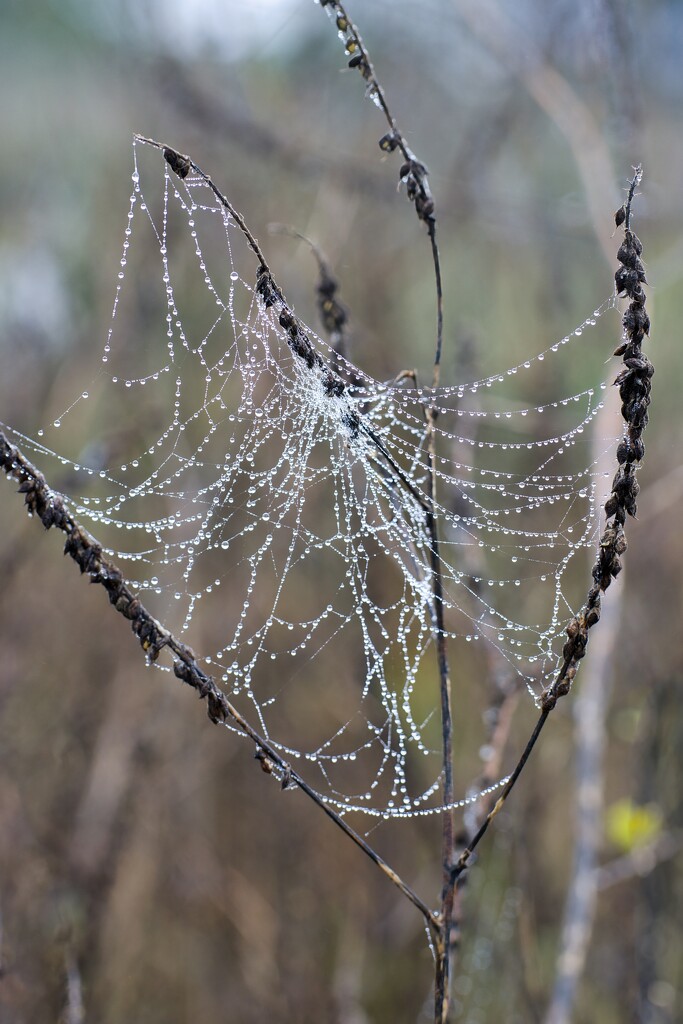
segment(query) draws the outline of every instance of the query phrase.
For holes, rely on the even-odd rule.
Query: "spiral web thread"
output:
[[[456,675],[466,647],[477,644],[490,664],[522,680],[534,700],[553,673],[579,586],[572,589],[572,562],[583,549],[596,549],[601,487],[588,435],[602,404],[605,382],[556,397],[596,320],[616,303],[608,299],[568,335],[533,356],[492,376],[431,391],[404,379],[383,384],[335,355],[334,368],[347,385],[339,395],[329,388],[330,347],[307,328],[308,337],[323,362],[312,367],[291,348],[275,307],[266,309],[255,287],[255,262],[233,220],[200,177],[177,178],[166,164],[160,188],[158,153],[143,173],[139,139],[134,146],[133,185],[111,324],[94,380],[54,422],[21,442],[57,464],[58,482],[73,510],[124,569],[149,606],[204,652],[217,681],[254,716],[264,736],[293,763],[315,765],[320,793],[334,807],[387,819],[440,811],[440,740],[433,646],[434,622],[427,507],[425,407],[436,408],[437,515],[441,538],[445,625]],[[150,291],[136,302],[166,309],[165,347],[137,342],[125,296],[136,288]],[[556,385],[547,401],[524,402],[505,393],[554,359]]]

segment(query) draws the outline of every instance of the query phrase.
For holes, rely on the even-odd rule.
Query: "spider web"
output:
[[[480,661],[521,679],[534,700],[555,671],[567,621],[585,590],[586,559],[575,556],[597,545],[601,477],[590,444],[591,426],[601,408],[605,382],[564,393],[593,326],[616,301],[609,298],[566,337],[495,375],[432,391],[406,378],[381,383],[337,355],[310,328],[305,331],[315,357],[305,358],[293,348],[279,302],[267,309],[256,288],[256,262],[237,225],[201,177],[177,178],[156,152],[144,155],[136,140],[130,201],[111,324],[97,373],[73,403],[33,438],[19,437],[46,461],[55,460],[56,483],[150,608],[203,653],[217,681],[278,750],[297,766],[314,765],[320,794],[342,811],[358,811],[384,818],[440,811],[441,745],[430,540],[427,525],[428,492],[426,408],[436,408],[436,512],[441,540],[444,621],[455,679],[476,645]],[[545,401],[519,399],[525,373],[530,381],[555,360]],[[330,387],[330,365],[345,387]]]

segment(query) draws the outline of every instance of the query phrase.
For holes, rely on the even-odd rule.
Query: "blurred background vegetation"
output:
[[[597,670],[607,716],[590,713],[604,747],[604,831],[598,849],[597,904],[573,1018],[581,1022],[683,1021],[683,936],[680,929],[683,744],[681,629],[683,545],[680,532],[683,226],[683,5],[675,0],[524,0],[513,8],[464,0],[379,0],[351,7],[410,147],[429,165],[439,219],[446,297],[445,381],[506,366],[562,336],[611,293],[615,245],[612,218],[634,163],[642,160],[646,174],[634,224],[645,244],[656,373],[638,522],[629,524],[628,567],[606,599],[620,609],[578,677],[585,687]],[[59,540],[28,521],[11,486],[1,484],[0,497],[0,1017],[3,1022],[70,1020],[114,1022],[255,1021],[360,1023],[428,1019],[432,962],[418,915],[320,814],[294,793],[281,797],[242,744],[211,726],[183,689],[147,672],[126,627],[60,557]],[[433,343],[433,284],[426,239],[404,197],[396,194],[398,162],[376,148],[385,126],[346,62],[333,28],[311,0],[173,1],[5,0],[0,9],[0,420],[31,434],[81,389],[84,363],[99,355],[108,323],[130,185],[132,133],[143,132],[188,152],[221,184],[268,250],[275,273],[303,318],[315,324],[315,266],[304,246],[267,234],[267,223],[283,220],[316,239],[330,259],[351,314],[353,359],[383,379],[410,365],[428,369]],[[557,711],[522,781],[484,845],[463,895],[453,1018],[477,1024],[548,1020],[577,829],[576,768],[582,736],[575,693]],[[379,828],[370,840],[434,904],[439,890],[438,822],[421,820]],[[457,770],[460,793],[474,780],[487,694],[460,704],[480,663],[461,667],[456,745],[470,756]],[[522,701],[503,758],[510,766],[536,715]],[[598,366],[619,341],[603,334]]]

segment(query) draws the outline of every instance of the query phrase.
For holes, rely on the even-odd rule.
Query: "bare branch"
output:
[[[641,349],[645,336],[649,334],[650,320],[645,308],[645,275],[641,258],[642,244],[630,228],[632,203],[642,178],[642,168],[637,166],[630,184],[626,200],[615,215],[616,227],[624,226],[624,239],[616,255],[620,265],[614,276],[617,295],[625,295],[631,300],[623,317],[623,342],[613,353],[623,357],[624,367],[615,380],[622,402],[621,410],[626,426],[625,434],[617,449],[618,470],[612,483],[612,492],[604,506],[607,522],[601,538],[598,557],[592,571],[593,582],[582,610],[569,623],[566,629],[568,638],[563,650],[563,663],[553,683],[540,695],[541,714],[522,754],[506,785],[473,839],[460,856],[453,870],[455,880],[467,867],[470,857],[505,802],[521,773],[550,714],[561,697],[568,694],[587,646],[589,630],[599,621],[602,595],[621,571],[621,557],[627,546],[624,527],[627,516],[636,517],[636,500],[639,490],[636,472],[645,451],[642,435],[647,424],[653,366]]]
[[[412,889],[398,875],[322,798],[280,755],[266,739],[259,734],[217,687],[212,677],[205,674],[192,651],[152,616],[125,583],[123,575],[116,565],[104,556],[101,546],[81,527],[68,510],[61,496],[49,488],[43,476],[7,438],[0,428],[0,466],[9,478],[18,482],[30,514],[38,517],[47,530],[54,526],[66,534],[65,551],[93,583],[103,586],[113,607],[131,623],[131,627],[149,661],[155,662],[165,647],[173,655],[173,671],[176,677],[194,688],[207,703],[207,714],[214,724],[229,722],[252,740],[256,747],[256,756],[264,771],[278,779],[284,787],[297,786],[376,864],[385,875],[418,909],[433,932],[438,932],[438,918]]]

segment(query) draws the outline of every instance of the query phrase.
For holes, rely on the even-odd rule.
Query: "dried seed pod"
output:
[[[647,357],[641,354],[637,357],[633,356],[633,357],[624,358],[624,364],[630,369],[638,371],[647,376],[651,376],[654,371],[648,372],[648,370],[652,365],[647,358]]]
[[[618,295],[631,294],[635,289],[638,282],[638,277],[637,272],[622,265],[615,273],[615,284]]]
[[[416,199],[416,208],[419,218],[425,221],[433,217],[435,205],[433,199],[430,197],[422,197],[418,196]]]
[[[185,179],[188,175],[191,169],[192,164],[189,157],[176,151],[169,147],[164,147],[163,154],[165,159],[171,168],[181,179]]]
[[[617,535],[617,526],[614,524],[607,524],[600,541],[600,548],[602,549],[611,547],[615,540]]]
[[[617,254],[617,258],[622,264],[630,269],[635,269],[638,261],[637,254],[633,246],[624,241],[620,247]]]
[[[256,292],[263,299],[265,307],[269,308],[279,301],[283,301],[281,293],[273,281],[271,274],[266,266],[260,265],[257,271],[257,277]]]
[[[614,476],[612,483],[612,492],[618,496],[623,488],[626,475],[624,467],[620,466]]]
[[[618,509],[619,505],[618,501],[614,494],[610,496],[605,503],[604,510],[607,517],[610,518],[615,515]]]
[[[399,138],[396,132],[392,130],[384,135],[379,141],[379,148],[386,152],[393,152],[399,144]]]
[[[624,438],[617,447],[616,454],[617,460],[620,465],[626,462],[629,458],[631,451],[630,443],[628,438]]]
[[[216,693],[212,691],[208,694],[207,701],[207,715],[214,724],[219,724],[225,720],[226,716],[225,712]]]
[[[647,425],[648,419],[647,406],[649,403],[649,399],[645,400],[636,400],[630,403],[628,407],[628,414],[627,418],[632,427],[641,430]]]
[[[622,554],[626,551],[628,546],[626,537],[623,531],[620,530],[618,534],[617,538],[615,542],[615,550],[618,554]]]
[[[645,308],[641,305],[635,305],[631,304],[626,311],[622,321],[625,331],[630,335],[641,332],[645,334],[649,334],[650,324],[650,320]]]
[[[595,606],[588,610],[585,616],[585,622],[587,628],[591,628],[599,621],[600,617],[600,610],[599,606]]]
[[[565,630],[570,640],[573,640],[578,634],[580,630],[580,624],[578,618],[574,617],[567,625]]]
[[[279,322],[282,327],[286,330],[290,330],[295,324],[294,320],[291,314],[288,309],[283,309],[280,313],[279,318]]]
[[[630,238],[631,243],[633,246],[637,255],[640,256],[642,255],[643,247],[641,242],[637,235],[629,230],[627,234]]]
[[[191,677],[191,668],[181,660],[175,659],[173,666],[173,671],[176,677],[187,683],[190,683]]]
[[[634,461],[640,462],[644,456],[645,452],[645,445],[641,438],[633,438],[631,441],[631,447]]]
[[[266,774],[272,774],[275,766],[273,762],[264,750],[257,748],[253,758],[257,759],[260,762],[261,768]]]
[[[558,697],[566,696],[570,691],[572,681],[576,674],[576,669],[570,666],[565,675],[564,679],[556,686],[556,693]],[[573,672],[570,678],[570,672]]]

